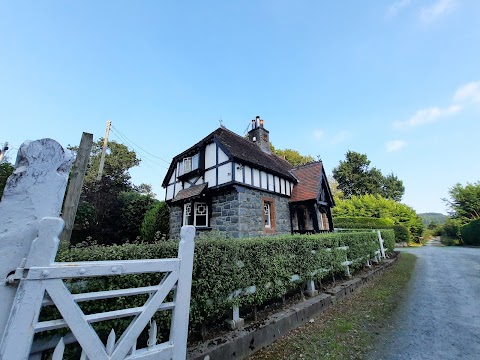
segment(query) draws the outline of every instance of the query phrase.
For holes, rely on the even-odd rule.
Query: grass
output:
[[[382,275],[345,300],[330,308],[318,317],[310,320],[307,324],[296,329],[273,344],[251,356],[249,360],[312,359],[361,359],[374,345],[379,336],[389,327],[396,308],[406,297],[406,287],[411,277],[411,275],[417,258],[413,255],[404,253],[399,260]]]

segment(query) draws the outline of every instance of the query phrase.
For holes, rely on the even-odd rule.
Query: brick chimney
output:
[[[270,153],[269,131],[264,128],[264,120],[259,118],[261,117],[256,115],[256,118],[252,120],[252,129],[248,133],[249,140],[255,143],[265,152]]]

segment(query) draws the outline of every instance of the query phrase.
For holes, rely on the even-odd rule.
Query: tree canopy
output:
[[[342,191],[344,197],[349,198],[352,196],[358,196],[367,194],[378,195],[396,201],[400,201],[404,193],[405,189],[401,180],[393,173],[386,176],[383,175],[380,170],[374,167],[370,168],[370,162],[366,154],[362,154],[349,150],[346,154],[346,161],[340,161],[338,166],[333,169],[333,178],[338,182],[338,189]]]
[[[309,163],[315,161],[315,160],[312,156],[308,155],[301,155],[298,151],[291,149],[277,149],[272,145],[274,144],[270,143],[270,148],[273,153],[280,157],[285,159],[286,160],[291,164],[294,166],[305,165],[303,164]]]
[[[450,208],[452,217],[459,219],[462,223],[466,223],[472,220],[480,218],[480,181],[472,184],[468,183],[464,186],[459,183],[455,184],[449,191],[450,199],[443,199]]]
[[[140,233],[140,227],[146,212],[159,202],[154,197],[151,186],[147,184],[136,185],[132,184],[129,170],[135,166],[139,165],[140,161],[133,150],[129,150],[125,145],[112,141],[108,143],[104,164],[103,174],[101,180],[97,182],[97,177],[103,143],[102,138],[93,145],[82,191],[81,199],[72,236],[72,242],[84,241],[88,237],[100,243],[110,244],[136,240]],[[76,151],[75,147],[71,149]]]

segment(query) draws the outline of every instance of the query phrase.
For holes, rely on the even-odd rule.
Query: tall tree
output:
[[[391,199],[400,202],[405,191],[405,188],[402,181],[395,175],[392,173],[384,177],[383,177],[381,185],[380,195],[387,199]]]
[[[333,177],[338,183],[338,187],[343,193],[346,198],[353,196],[358,196],[367,194],[380,195],[388,199],[400,201],[405,190],[402,181],[397,178],[393,173],[385,177],[380,170],[374,167],[370,169],[370,162],[366,154],[362,154],[348,150],[345,161],[341,161],[337,167],[333,169]]]
[[[459,183],[455,184],[449,191],[450,199],[443,199],[450,208],[452,217],[459,219],[465,223],[471,220],[480,218],[480,181],[472,184],[468,183],[464,187]]]
[[[135,152],[129,149],[124,145],[113,141],[109,141],[104,163],[103,175],[100,181],[96,179],[99,166],[103,140],[101,139],[93,144],[89,166],[85,178],[78,214],[76,219],[73,243],[84,240],[87,235],[102,243],[118,243],[127,240],[134,240],[139,234],[140,227],[144,214],[155,202],[149,185],[143,184],[137,187],[131,183],[131,177],[129,171],[132,167],[139,165],[140,161]],[[71,149],[75,151],[76,147]]]

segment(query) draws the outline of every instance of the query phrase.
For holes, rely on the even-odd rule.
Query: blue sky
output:
[[[135,148],[143,163],[131,172],[135,183],[151,183],[159,198],[165,196],[161,184],[171,158],[217,128],[221,119],[228,129],[242,135],[253,117],[261,115],[275,147],[296,149],[302,153],[322,157],[328,174],[350,150],[367,154],[372,164],[386,174],[392,172],[405,182],[406,192],[402,201],[419,212],[447,212],[442,201],[453,184],[480,181],[478,144],[480,131],[480,2],[476,0],[453,0],[311,1],[3,1],[0,5],[0,144],[8,141],[12,147],[11,156],[24,140],[51,137],[65,145],[78,143],[83,131],[93,133],[96,140],[104,135],[106,121],[110,119],[114,127],[111,138]]]

